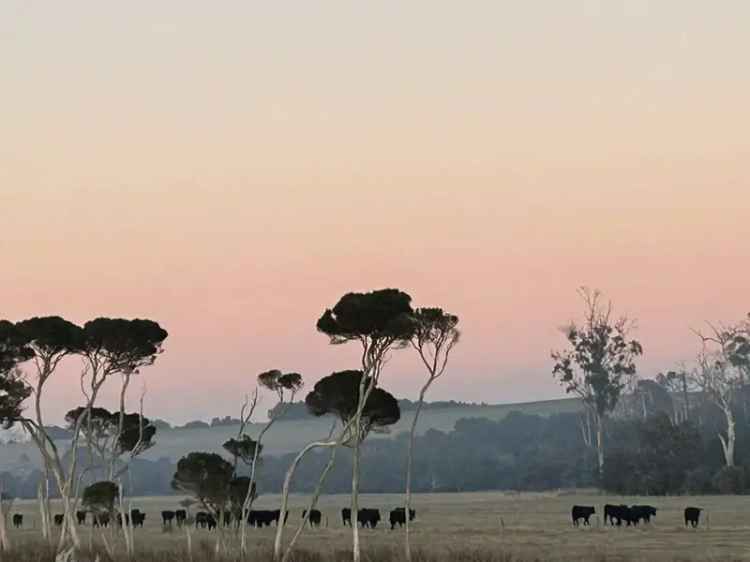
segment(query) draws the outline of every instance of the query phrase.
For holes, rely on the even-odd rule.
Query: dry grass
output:
[[[467,562],[586,561],[737,560],[750,559],[750,505],[745,497],[723,496],[652,498],[611,497],[589,494],[519,494],[494,492],[470,494],[422,494],[415,497],[418,514],[413,533],[413,543],[418,552],[415,559],[421,562],[441,562],[451,560]],[[185,531],[163,532],[159,515],[161,509],[175,509],[180,498],[135,498],[132,504],[147,513],[146,529],[136,531],[137,560],[188,562]],[[320,507],[329,526],[316,530],[306,530],[301,537],[296,561],[302,562],[348,560],[351,531],[341,526],[339,512],[348,502],[347,496],[328,496],[321,500]],[[570,522],[570,507],[574,504],[595,505],[600,513],[603,503],[649,503],[660,509],[653,525],[636,528],[604,528],[594,519],[592,528],[574,529]],[[401,561],[402,532],[383,526],[377,529],[361,531],[365,552],[362,560],[376,562]],[[39,552],[38,531],[28,528],[10,534],[16,545],[14,557],[3,557],[2,562],[50,560]],[[193,534],[193,558],[195,562],[213,559],[217,534],[197,529]],[[251,560],[267,560],[275,529],[250,529]],[[708,517],[697,530],[683,528],[682,511],[687,504],[706,508]],[[400,503],[399,495],[363,495],[361,505],[388,510]],[[103,552],[99,533],[87,527],[82,529],[83,543],[91,544],[103,562],[109,558]],[[293,497],[286,537],[290,536],[299,519],[306,497]],[[236,560],[236,538],[232,532],[225,532],[229,552],[217,560]],[[37,512],[33,503],[17,503],[18,510],[32,520]],[[258,502],[258,508],[278,507],[278,497],[264,496]]]

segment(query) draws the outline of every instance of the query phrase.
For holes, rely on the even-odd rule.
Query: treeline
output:
[[[269,409],[267,414],[269,419],[273,419],[281,416],[285,419],[301,419],[310,418],[310,414],[303,400],[287,404],[277,404],[273,408]],[[445,401],[424,402],[421,406],[421,410],[428,410],[452,408],[483,408],[492,407],[492,405],[483,402],[479,403],[449,400]],[[420,403],[407,399],[399,399],[398,403],[401,413],[415,411]],[[238,419],[235,423],[239,423]],[[212,420],[212,427],[214,423]]]

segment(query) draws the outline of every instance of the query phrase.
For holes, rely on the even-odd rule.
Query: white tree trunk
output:
[[[412,558],[410,539],[410,519],[411,497],[411,491],[413,464],[413,459],[416,428],[424,401],[425,395],[433,379],[431,378],[422,388],[420,394],[419,399],[410,430],[409,444],[407,456],[407,468],[406,479],[405,502],[405,554],[407,562],[411,562]]]
[[[8,515],[12,507],[13,502],[12,498],[7,500],[3,499],[3,489],[0,483],[0,552],[11,550],[11,545],[7,530],[7,521]],[[1,553],[0,558],[2,558]]]
[[[726,437],[720,434],[719,435],[725,459],[725,463],[726,467],[734,467],[734,454],[736,437],[735,428],[735,422],[733,412],[731,411],[731,407],[727,406],[723,408],[727,424]]]
[[[359,505],[359,487],[360,465],[360,440],[358,432],[354,442],[353,453],[352,486],[351,507],[351,522],[353,543],[353,562],[360,562],[361,558],[359,535],[358,517]],[[355,426],[355,432],[359,430],[360,424],[358,421]]]
[[[598,468],[599,478],[603,477],[604,465],[604,447],[603,424],[603,418],[597,413],[595,418],[596,424],[596,437]]]

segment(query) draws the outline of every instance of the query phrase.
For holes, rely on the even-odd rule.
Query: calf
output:
[[[217,526],[217,522],[213,515],[209,513],[205,512],[199,512],[196,514],[195,523],[196,527],[206,528],[210,531],[215,529]]]
[[[308,521],[311,527],[320,527],[321,522],[322,518],[322,512],[316,509],[312,509],[309,514]],[[307,516],[307,510],[304,510],[302,515],[303,519]]]
[[[174,511],[169,510],[161,511],[162,522],[163,520],[163,526],[167,527],[167,526],[171,527],[176,515]]]
[[[406,517],[405,508],[400,507],[391,511],[389,517],[391,528],[392,531],[397,523],[401,527],[406,524]],[[411,509],[409,511],[409,521],[413,521],[415,517],[415,510]]]
[[[342,516],[342,522],[344,526],[348,526],[347,525],[351,527],[351,509],[349,508],[343,508],[341,512]]]
[[[12,523],[14,528],[21,528],[23,525],[23,514],[14,514],[12,518]]]
[[[146,514],[141,512],[137,509],[131,510],[130,519],[134,528],[139,527],[143,528],[146,516]]]
[[[571,514],[574,526],[579,526],[582,519],[584,526],[590,526],[590,516],[596,513],[594,506],[583,506],[573,505]]]
[[[687,507],[684,511],[685,526],[691,525],[693,528],[697,528],[699,524],[700,514],[702,510],[701,508],[691,507]]]
[[[62,526],[64,519],[64,514],[55,514],[53,518],[54,525],[57,526]]]
[[[641,520],[645,523],[651,523],[651,518],[656,516],[657,509],[652,506],[646,505],[635,505],[630,508],[631,518],[633,525],[637,525]]]
[[[77,523],[80,526],[85,525],[87,515],[87,511],[76,511],[76,515]]]

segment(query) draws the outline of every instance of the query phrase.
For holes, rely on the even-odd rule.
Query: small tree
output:
[[[354,428],[360,428],[362,413],[369,395],[378,384],[381,373],[390,351],[395,348],[402,348],[408,344],[413,331],[411,297],[407,294],[395,289],[385,289],[366,293],[351,293],[344,295],[332,309],[327,309],[317,323],[318,330],[328,336],[332,344],[342,344],[350,342],[358,342],[361,348],[361,364],[363,375],[360,381],[357,409],[351,421]],[[353,514],[358,513],[359,503],[360,447],[358,438],[353,444],[352,493],[351,509]],[[352,525],[353,547],[353,561],[359,562],[361,557],[358,525]]]
[[[364,386],[369,386],[370,382],[366,381],[362,371],[351,370],[334,373],[318,381],[305,400],[309,413],[317,417],[333,414],[342,425],[341,431],[336,439],[332,439],[336,424],[334,423],[326,440],[310,443],[297,455],[286,474],[282,491],[281,513],[286,513],[291,482],[297,467],[306,454],[315,448],[322,447],[332,447],[331,456],[319,480],[306,513],[290,543],[282,559],[287,562],[302,530],[315,506],[325,480],[333,465],[337,447],[343,443],[351,447],[358,446],[371,431],[397,423],[400,417],[398,402],[391,394],[380,388],[372,388],[363,407],[359,409],[360,389]],[[283,526],[277,527],[274,548],[274,559],[278,560],[280,556]]]
[[[28,341],[23,335],[11,322],[0,320],[0,427],[6,430],[11,428],[16,421],[22,417],[23,403],[32,393],[31,387],[26,384],[18,365],[34,357],[34,351],[28,346]]]
[[[119,487],[115,482],[107,481],[100,481],[87,486],[84,490],[82,496],[82,504],[86,509],[98,514],[102,513],[113,514],[116,500],[119,496]]]
[[[635,359],[643,353],[641,343],[629,337],[634,325],[624,316],[613,321],[611,302],[604,306],[601,302],[601,292],[582,288],[579,292],[585,303],[585,318],[581,325],[572,324],[564,330],[570,348],[563,351],[556,351],[551,354],[554,361],[553,374],[568,393],[574,393],[580,397],[588,414],[592,415],[595,423],[598,470],[601,478],[604,466],[604,424],[608,415],[615,407],[629,377],[633,377],[636,372]]]
[[[177,468],[172,481],[172,486],[175,490],[192,495],[205,509],[209,511],[218,519],[229,499],[229,490],[233,475],[233,466],[218,454],[203,452],[192,452],[178,461]]]
[[[457,328],[459,320],[457,316],[447,313],[439,308],[419,308],[413,316],[413,334],[411,338],[411,344],[418,354],[427,371],[427,379],[421,389],[410,430],[407,463],[405,499],[405,523],[406,527],[405,550],[406,558],[408,562],[412,560],[410,544],[410,525],[411,491],[413,456],[416,429],[426,393],[432,383],[442,376],[446,369],[449,356],[453,348],[459,342],[460,334]]]

